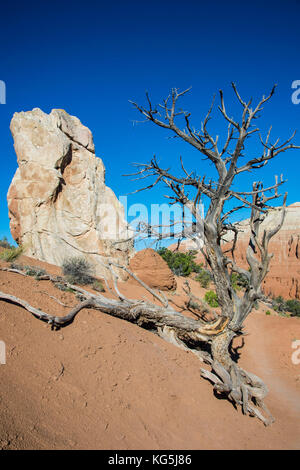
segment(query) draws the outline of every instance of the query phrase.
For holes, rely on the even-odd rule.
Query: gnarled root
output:
[[[197,356],[200,361],[211,365],[212,371],[201,369],[201,376],[211,381],[214,385],[214,390],[219,393],[224,393],[234,405],[240,405],[244,414],[256,417],[262,421],[267,426],[273,423],[274,419],[263,401],[269,390],[262,380],[255,375],[246,371],[233,362],[228,353],[227,354],[222,351],[222,356],[229,365],[229,371],[219,362],[216,360],[213,361],[208,353],[194,349],[192,349],[179,339],[177,332],[172,328],[165,326],[158,329],[158,334],[164,339],[174,345],[184,350],[191,352]],[[223,334],[229,340],[231,335],[229,332]],[[225,346],[225,342],[221,340],[219,342],[219,351],[221,342]],[[259,408],[263,410],[266,416],[263,415]]]
[[[273,423],[274,419],[270,412],[263,401],[269,390],[262,380],[252,373],[247,372],[236,364],[232,362],[229,372],[217,361],[214,361],[211,366],[213,373],[201,368],[201,375],[214,383],[214,391],[221,393],[225,393],[230,401],[235,405],[240,405],[244,414],[256,417],[262,421],[267,426]],[[263,410],[266,416],[263,415],[259,408]]]

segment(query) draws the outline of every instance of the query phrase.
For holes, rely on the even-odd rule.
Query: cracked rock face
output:
[[[49,115],[37,108],[31,111],[15,113],[11,122],[11,129],[19,167],[14,176],[8,192],[8,203],[11,233],[14,239],[24,247],[24,254],[60,266],[65,258],[76,256],[83,256],[93,265],[96,276],[107,274],[101,263],[110,259],[124,265],[128,265],[129,259],[134,252],[132,242],[124,241],[115,245],[115,241],[126,240],[129,236],[122,206],[111,189],[105,185],[105,170],[102,160],[96,157],[91,131],[80,122],[78,118],[69,115],[63,110],[53,110]]]

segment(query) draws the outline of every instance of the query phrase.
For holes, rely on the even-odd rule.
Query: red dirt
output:
[[[20,307],[0,301],[0,340],[6,341],[7,363],[0,366],[1,389],[0,396],[0,448],[11,449],[300,449],[300,366],[291,362],[292,341],[300,338],[300,320],[295,318],[283,318],[276,315],[266,316],[261,309],[252,313],[246,323],[245,345],[239,352],[241,365],[264,379],[271,390],[266,402],[277,421],[267,429],[256,419],[244,416],[227,401],[214,397],[211,384],[200,377],[201,362],[191,353],[182,351],[152,333],[127,322],[106,315],[94,310],[82,310],[72,324],[58,331],[51,331],[50,327]],[[77,302],[73,294],[60,291],[49,282],[0,271],[0,290],[13,294],[50,313],[63,314],[70,310],[58,305],[49,295],[54,296],[70,306]],[[120,289],[130,297],[150,296],[142,288],[127,282],[120,284]],[[59,273],[59,269],[41,262],[21,257],[20,262],[42,266],[54,274]],[[176,300],[180,304],[182,280],[177,278],[178,286]],[[198,292],[201,297],[203,293],[198,287]]]

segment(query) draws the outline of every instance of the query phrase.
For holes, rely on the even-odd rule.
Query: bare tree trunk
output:
[[[258,417],[268,424],[273,420],[262,402],[268,389],[259,378],[242,370],[230,357],[230,346],[235,334],[241,334],[243,323],[252,310],[255,301],[262,298],[261,285],[267,273],[271,257],[268,253],[268,245],[270,240],[282,226],[285,210],[286,194],[283,203],[281,222],[272,230],[265,230],[260,234],[259,229],[270,208],[266,202],[279,198],[278,189],[284,182],[281,174],[280,181],[275,176],[275,185],[263,189],[262,181],[254,182],[251,191],[237,191],[234,187],[235,179],[239,174],[263,167],[274,157],[287,150],[300,148],[292,143],[295,133],[281,145],[278,138],[273,145],[270,141],[271,126],[265,140],[259,137],[262,151],[257,155],[245,160],[245,148],[249,137],[259,132],[259,128],[254,126],[254,122],[258,117],[266,102],[274,95],[275,87],[252,108],[252,98],[247,102],[242,99],[234,83],[232,83],[234,93],[242,108],[241,118],[237,121],[227,113],[222,90],[220,90],[220,104],[219,109],[228,127],[223,148],[219,148],[219,136],[213,137],[207,128],[213,108],[213,102],[198,131],[191,125],[189,112],[177,108],[177,101],[191,89],[179,92],[175,87],[161,104],[154,106],[147,93],[148,106],[144,107],[133,102],[134,107],[149,121],[162,128],[168,130],[198,151],[214,165],[217,175],[216,180],[208,179],[195,171],[186,169],[180,157],[182,175],[174,175],[169,169],[161,167],[155,156],[148,164],[136,164],[138,171],[132,174],[143,180],[149,177],[155,178],[153,183],[135,192],[152,188],[162,182],[170,191],[172,196],[166,195],[172,204],[178,203],[190,210],[195,220],[191,231],[187,230],[177,236],[179,241],[187,236],[197,242],[212,272],[219,304],[221,308],[221,317],[227,321],[222,331],[215,332],[210,338],[212,372],[202,371],[204,377],[213,382],[216,391],[227,393],[229,399],[242,406],[244,412]],[[251,208],[250,224],[251,232],[246,257],[249,267],[249,271],[239,267],[234,260],[234,251],[239,231],[238,225],[229,222],[229,215],[243,208]],[[231,283],[231,276],[233,272],[243,275],[248,281],[243,297],[239,299]],[[230,259],[223,250],[222,238],[231,231],[234,235]],[[205,218],[201,221],[196,207],[202,197],[209,199],[209,206]],[[239,204],[224,212],[225,203],[236,200]],[[178,126],[178,115],[185,121],[185,128]],[[150,226],[145,226],[147,234],[158,232]],[[201,233],[196,230],[203,226],[203,238],[204,246],[200,244]],[[263,417],[257,406],[261,407],[268,414],[268,418]],[[162,238],[168,238],[168,234],[164,234]]]
[[[229,351],[232,340],[235,335],[234,333],[226,328],[223,332],[214,338],[213,339],[211,345],[211,349],[213,361],[215,361],[222,365],[226,371],[230,373],[233,365],[233,361]]]

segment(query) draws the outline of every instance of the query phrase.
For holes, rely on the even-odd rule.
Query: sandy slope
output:
[[[265,428],[259,421],[242,415],[240,410],[236,411],[228,401],[216,399],[208,382],[200,378],[199,370],[202,364],[190,353],[184,352],[165,342],[157,336],[136,326],[93,310],[83,310],[71,325],[59,331],[53,331],[45,324],[32,317],[28,312],[12,304],[0,302],[0,339],[5,341],[7,346],[7,365],[0,365],[0,448],[19,449],[68,449],[131,449],[300,449],[300,365],[293,365],[291,359],[293,339],[300,339],[300,320],[265,315],[254,310],[246,324],[245,346],[239,350],[241,364],[249,370],[261,376],[271,388],[267,402],[277,422],[269,428]],[[18,295],[44,311],[62,313],[68,310],[58,305],[49,295],[55,296],[70,305],[76,304],[73,294],[60,292],[47,281],[39,281],[0,271],[0,290]],[[145,293],[138,287],[126,282],[121,289],[130,296],[141,296]],[[47,265],[48,271],[57,272],[57,268]],[[46,265],[30,259],[30,264]]]

